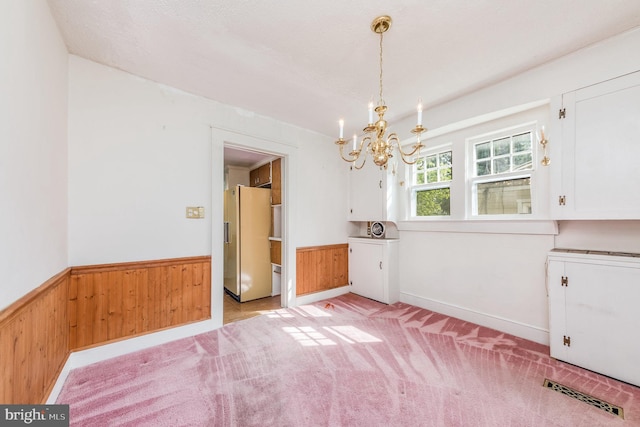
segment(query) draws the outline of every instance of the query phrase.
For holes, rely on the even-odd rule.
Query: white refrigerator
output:
[[[243,302],[270,296],[272,290],[269,234],[271,225],[270,216],[270,189],[240,186],[225,191],[224,202],[224,286],[227,292],[237,300]]]

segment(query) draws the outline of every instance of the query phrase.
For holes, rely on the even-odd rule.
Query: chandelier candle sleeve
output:
[[[356,151],[357,147],[357,136],[355,133],[353,136],[353,151]]]
[[[422,114],[423,108],[421,99],[418,100],[417,111],[417,125],[420,126],[422,125]]]
[[[344,120],[340,119],[339,122],[339,139],[343,139],[344,135]]]
[[[373,104],[374,106],[373,101],[370,101],[368,105],[368,124],[373,124],[373,110],[374,112]]]

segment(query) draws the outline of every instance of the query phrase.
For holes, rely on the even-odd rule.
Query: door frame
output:
[[[291,195],[295,193],[294,169],[297,147],[292,145],[211,126],[212,158],[212,173],[211,180],[212,184],[211,243],[211,318],[215,327],[221,327],[223,323],[224,269],[223,255],[224,251],[223,234],[224,206],[222,202],[224,195],[224,146],[256,151],[282,158],[282,254],[281,303],[282,307],[294,307],[296,294],[295,283],[296,272],[295,259],[295,245],[292,238],[295,234],[295,207]]]

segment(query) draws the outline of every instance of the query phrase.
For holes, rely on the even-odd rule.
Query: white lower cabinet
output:
[[[640,386],[640,370],[637,365],[640,358],[640,343],[637,338],[637,329],[640,324],[640,311],[637,306],[640,299],[640,257],[623,254],[614,254],[590,251],[567,251],[555,250],[548,255],[548,288],[549,298],[550,352],[552,357],[633,384]]]
[[[398,239],[387,239],[357,238],[348,238],[349,250],[349,282],[351,292],[387,304],[391,304],[399,301],[398,275]]]

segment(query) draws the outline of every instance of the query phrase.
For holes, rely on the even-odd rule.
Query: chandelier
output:
[[[353,164],[356,169],[360,169],[364,166],[368,153],[372,156],[374,164],[386,168],[388,160],[393,156],[394,147],[396,147],[404,164],[414,164],[417,160],[410,160],[412,156],[424,146],[420,140],[421,133],[428,130],[422,126],[422,105],[419,99],[417,109],[417,125],[410,131],[417,135],[417,141],[408,153],[403,151],[396,133],[387,134],[387,121],[383,118],[387,108],[383,96],[383,35],[390,27],[392,21],[390,17],[385,15],[375,18],[371,25],[371,30],[375,33],[380,35],[379,74],[379,99],[376,107],[371,100],[368,106],[368,124],[363,130],[365,136],[358,145],[356,133],[353,137],[352,151],[345,157],[344,148],[348,141],[344,139],[344,120],[339,120],[339,138],[335,143],[339,146],[342,159]],[[374,124],[374,110],[378,117]],[[361,164],[355,163],[362,157]]]

